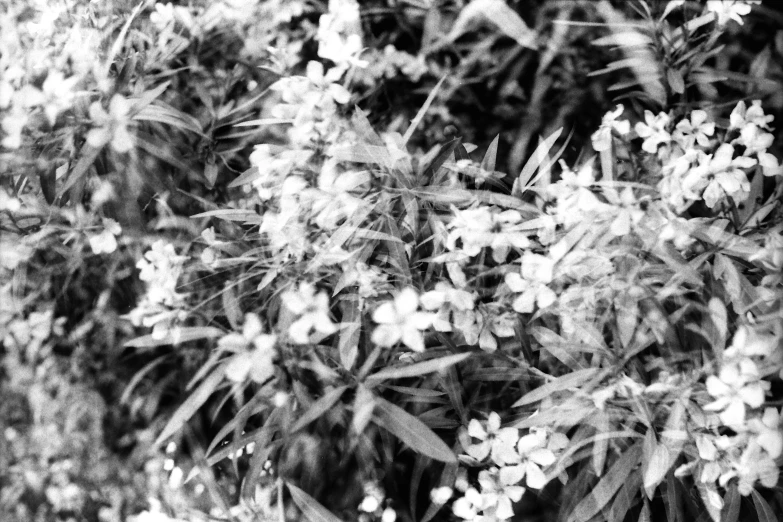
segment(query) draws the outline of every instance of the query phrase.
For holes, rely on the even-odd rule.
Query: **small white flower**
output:
[[[741,25],[744,23],[742,17],[748,15],[751,10],[751,5],[757,5],[761,3],[761,0],[707,0],[707,10],[716,14],[718,25],[725,25],[731,18]]]
[[[607,150],[611,147],[612,141],[612,132],[615,131],[622,136],[627,135],[630,131],[630,124],[627,120],[615,121],[624,112],[624,105],[618,104],[615,110],[606,113],[603,117],[599,130],[594,133],[591,137],[594,150],[598,152]]]
[[[393,300],[382,303],[373,313],[372,318],[379,325],[373,330],[372,341],[376,344],[386,347],[391,347],[400,342],[412,350],[420,353],[425,349],[424,340],[421,331],[426,329],[431,325],[434,318],[433,314],[418,311],[419,303],[419,296],[413,288],[407,287],[400,292]]]
[[[273,360],[276,354],[275,347],[277,336],[263,333],[263,327],[258,314],[248,313],[245,317],[242,334],[232,333],[221,338],[218,342],[218,347],[224,350],[236,352],[226,365],[225,374],[233,382],[242,383],[249,377],[257,383],[263,383],[273,374],[274,370]]]
[[[311,334],[315,331],[326,336],[333,334],[337,331],[337,327],[331,320],[329,316],[329,298],[325,291],[321,291],[316,294],[316,287],[310,282],[301,282],[296,290],[287,291],[282,296],[283,304],[295,315],[300,317],[289,326],[289,334],[294,342],[301,344],[309,344]]]
[[[539,309],[547,308],[557,300],[557,294],[547,286],[553,280],[555,263],[552,259],[545,256],[526,251],[521,258],[521,273],[514,272],[506,274],[505,282],[512,291],[520,294],[513,303],[513,309],[519,313],[531,313],[537,304]]]
[[[115,251],[118,245],[115,236],[120,235],[122,231],[120,225],[112,219],[104,218],[103,221],[104,230],[98,234],[90,236],[89,241],[90,246],[94,254],[98,255],[104,253],[109,254]]]
[[[696,109],[691,112],[690,119],[686,118],[682,120],[676,125],[675,130],[672,136],[681,146],[685,150],[691,149],[695,143],[703,147],[709,147],[709,136],[713,136],[715,129],[715,122],[708,122],[708,116],[705,111]]]
[[[645,110],[645,123],[639,122],[634,127],[639,137],[644,138],[642,149],[651,154],[657,153],[659,145],[664,144],[668,144],[672,138],[666,127],[670,120],[668,114],[662,112],[657,115],[653,115],[649,110]]]

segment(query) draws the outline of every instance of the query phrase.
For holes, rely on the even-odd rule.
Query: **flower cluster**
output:
[[[158,239],[137,263],[137,267],[140,271],[139,279],[147,283],[147,291],[139,303],[127,316],[135,326],[152,327],[152,334],[154,338],[163,338],[168,335],[175,323],[183,320],[188,316],[182,308],[185,303],[185,295],[176,291],[179,279],[182,273],[184,264],[188,257],[177,255],[173,245]]]
[[[471,420],[467,429],[460,434],[460,441],[465,453],[459,457],[466,464],[483,468],[477,476],[478,487],[471,486],[465,478],[458,480],[456,487],[463,494],[453,502],[452,511],[458,517],[467,521],[480,520],[506,520],[514,516],[513,504],[519,501],[527,488],[540,490],[549,482],[543,470],[556,462],[558,456],[568,444],[568,439],[564,434],[540,429],[531,429],[528,434],[522,436],[517,428],[510,427],[502,428],[500,416],[492,411],[487,421],[483,423],[476,419]]]

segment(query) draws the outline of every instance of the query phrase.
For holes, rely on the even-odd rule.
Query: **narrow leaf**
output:
[[[779,522],[779,520],[766,500],[754,489],[751,492],[759,522]]]
[[[456,456],[445,442],[420,420],[399,407],[381,398],[376,398],[375,415],[376,423],[393,434],[408,446],[415,451],[436,460],[448,463],[456,463]]]
[[[452,355],[403,366],[386,368],[378,372],[367,377],[367,382],[387,380],[419,376],[434,372],[442,371],[466,359],[471,356],[471,352]]]
[[[287,483],[293,501],[302,512],[305,517],[311,522],[343,522],[316,500],[304,491],[291,483]]]
[[[220,365],[209,375],[205,379],[173,414],[153,445],[158,446],[165,441],[179,430],[198,410],[211,396],[217,387],[224,380],[224,365]]]
[[[520,196],[535,172],[541,165],[544,159],[548,157],[549,152],[558,138],[562,135],[563,128],[561,127],[540,143],[531,156],[523,168],[514,184],[516,190],[512,190],[512,196]]]
[[[484,156],[480,165],[481,169],[487,172],[491,172],[495,171],[499,140],[499,134],[492,140]]]
[[[215,338],[224,335],[224,331],[214,327],[181,327],[170,331],[162,338],[155,338],[151,335],[146,335],[132,339],[124,343],[124,347],[147,348],[152,348],[167,345],[174,345],[195,340],[209,338]]]
[[[641,456],[641,443],[637,442],[627,450],[612,466],[600,482],[596,485],[588,496],[582,499],[568,518],[568,522],[586,522],[594,516],[606,505],[623,485],[628,477],[634,470],[638,464]]]
[[[311,405],[308,409],[296,422],[291,428],[289,432],[293,433],[305,427],[312,422],[316,420],[333,407],[347,389],[347,384],[333,389],[325,394]]]
[[[444,75],[434,87],[426,100],[414,118],[403,136],[402,141],[403,145],[407,144],[435,98],[446,77]]]
[[[583,383],[595,376],[600,369],[594,368],[587,368],[569,373],[555,379],[529,392],[513,404],[512,407],[518,407],[537,402],[559,391],[576,388],[580,387]]]
[[[739,519],[739,515],[741,504],[741,499],[736,482],[731,482],[728,487],[725,495],[723,499],[724,504],[720,513],[719,522],[737,522]]]

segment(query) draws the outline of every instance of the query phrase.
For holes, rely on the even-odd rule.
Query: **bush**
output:
[[[772,520],[783,505],[778,485],[781,456],[783,185],[773,122],[780,109],[781,14],[758,1],[518,2],[252,1],[125,4],[12,1],[0,11],[0,123],[0,223],[3,228],[0,298],[5,381],[2,481],[10,486],[0,502],[9,519],[152,520],[510,520]]]

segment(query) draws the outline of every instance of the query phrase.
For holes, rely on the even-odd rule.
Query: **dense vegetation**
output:
[[[340,521],[775,521],[783,509],[779,472],[783,457],[783,170],[776,124],[783,115],[783,12],[777,3],[754,0],[367,0],[193,0],[170,3],[72,0],[4,0],[0,10],[0,521]]]

